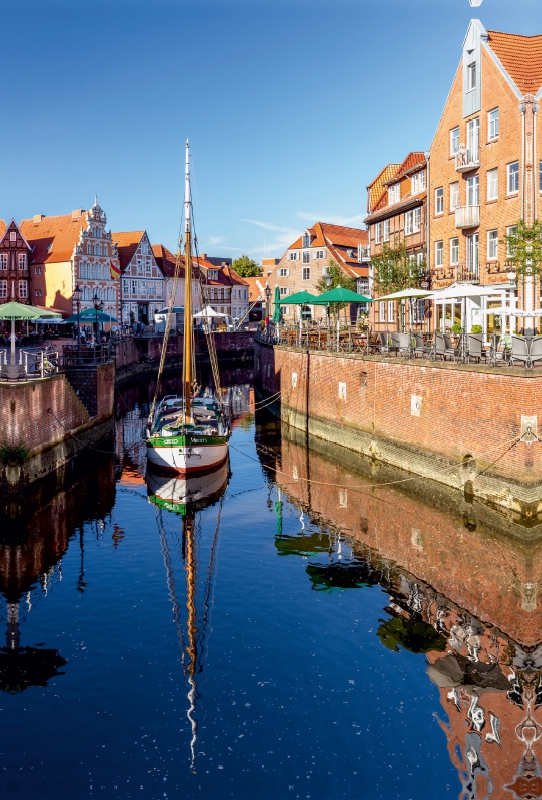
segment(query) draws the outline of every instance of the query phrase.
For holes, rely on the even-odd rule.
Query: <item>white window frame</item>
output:
[[[8,267],[8,257],[7,253],[1,253],[0,256],[0,270],[3,271],[7,271]]]
[[[498,168],[494,168],[487,171],[487,201],[498,200]]]
[[[455,266],[459,264],[459,237],[451,237],[450,240],[450,266]]]
[[[488,261],[498,260],[498,229],[487,230],[487,257]]]
[[[385,301],[380,301],[379,304],[379,322],[386,322],[386,305]]]
[[[18,270],[22,271],[27,269],[27,254],[25,253],[18,253],[17,259],[18,263]]]
[[[283,297],[289,295],[290,291],[290,288],[281,286],[280,288],[279,286],[279,293],[281,297]]]
[[[499,107],[493,109],[488,112],[488,141],[495,141],[499,136]]]
[[[443,245],[443,240],[435,241],[435,268],[440,268],[444,266],[444,261],[443,252],[444,254]]]
[[[302,247],[305,248],[309,248],[311,244],[311,239],[310,234],[306,231],[305,231],[302,236]]]
[[[278,273],[279,277],[287,277],[291,274],[289,268],[288,268],[283,267],[279,268]]]
[[[467,205],[473,207],[479,205],[479,175],[475,175],[467,179]],[[473,202],[469,202],[472,200]]]
[[[388,187],[388,205],[392,205],[400,200],[400,183],[396,183]]]
[[[380,222],[375,223],[375,243],[380,245],[381,241],[381,235],[382,227]]]
[[[19,280],[18,283],[18,289],[19,297],[22,299],[28,299],[28,281],[26,280]]]
[[[310,250],[304,250],[302,254],[302,263],[305,264],[310,264]]]
[[[467,90],[468,92],[472,91],[476,89],[476,60],[467,65]]]
[[[12,242],[16,242],[17,240],[17,235],[16,231],[12,230],[11,230],[9,234],[9,241]]]
[[[518,194],[519,188],[519,161],[515,161],[508,164],[506,168],[507,170],[507,195],[513,195]],[[511,180],[513,176],[514,178],[515,188],[511,189]],[[511,170],[515,167],[514,171]]]
[[[453,156],[458,152],[460,143],[460,130],[459,125],[450,130],[450,155]]]
[[[303,266],[302,269],[302,281],[306,281],[310,280],[310,273],[311,269],[310,266]]]
[[[315,250],[314,260],[320,260],[325,258],[326,256],[325,250]]]
[[[391,300],[387,302],[388,322],[393,323],[395,320],[395,301]]]
[[[296,261],[299,260],[299,256],[298,252],[289,252],[288,255],[288,260],[292,261]]]
[[[450,198],[450,212],[454,211],[459,205],[459,182],[455,181],[450,184],[449,192]]]
[[[444,190],[442,186],[438,187],[434,190],[435,196],[435,215],[442,215],[444,212]]]
[[[413,232],[413,211],[412,210],[405,212],[405,236],[410,236]]]
[[[390,219],[386,219],[384,220],[383,231],[383,241],[387,243],[390,239]]]
[[[517,232],[517,225],[512,225],[514,226],[508,226],[506,229],[506,233],[507,237],[511,235],[516,232]],[[506,254],[507,258],[511,257],[515,254],[514,253],[510,251],[509,247],[508,238],[507,239],[506,250]]]
[[[415,233],[420,231],[421,225],[421,207],[416,207],[418,208],[413,209],[413,232]]]

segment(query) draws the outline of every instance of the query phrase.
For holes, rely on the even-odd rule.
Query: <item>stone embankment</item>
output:
[[[143,338],[124,341],[116,344],[112,361],[95,365],[66,367],[65,371],[42,379],[17,382],[0,382],[0,484],[6,491],[13,493],[61,468],[80,452],[113,452],[112,438],[114,434],[114,399],[116,382],[139,381],[159,368],[162,338]],[[215,340],[219,363],[252,360],[254,335],[249,332],[217,333]],[[183,336],[170,337],[166,359],[169,369],[179,369],[182,362]],[[196,336],[196,359],[204,361],[207,353],[204,334]]]
[[[476,495],[485,500],[534,517],[542,510],[542,444],[539,440],[538,415],[542,406],[542,374],[481,366],[361,356],[327,352],[315,352],[280,346],[271,346],[256,341],[254,371],[257,386],[264,396],[276,396],[276,403],[270,406],[291,426],[369,457]]]

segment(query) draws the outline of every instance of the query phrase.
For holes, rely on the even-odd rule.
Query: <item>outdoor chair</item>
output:
[[[525,338],[517,336],[511,336],[511,350],[509,356],[509,362],[512,367],[515,361],[519,361],[523,364],[525,369],[530,368],[531,363],[528,343]]]
[[[388,332],[381,332],[377,335],[379,335],[380,341],[380,352],[382,355],[389,354],[390,350],[389,341],[389,336]]]
[[[504,337],[493,332],[491,339],[489,352],[487,358],[488,362],[491,366],[496,367],[500,361],[505,364],[508,362],[509,352],[509,348]]]
[[[411,354],[410,333],[403,333],[393,332],[389,334],[391,339],[390,351],[394,351],[398,355],[404,355],[408,358]]]
[[[423,358],[430,356],[432,350],[432,346],[427,346],[424,342],[423,333],[414,333],[413,336],[415,344],[414,343],[413,354],[415,358],[419,355]]]
[[[485,358],[485,354],[482,348],[483,333],[473,333],[468,334],[467,347],[467,358],[469,363],[472,358],[477,359],[478,363],[480,363],[482,358]]]
[[[435,360],[441,355],[444,362],[447,357],[456,359],[458,354],[455,348],[452,347],[449,334],[435,333],[435,343],[434,347],[433,360]]]
[[[531,342],[530,351],[530,362],[531,370],[537,363],[542,361],[542,336],[534,338]]]

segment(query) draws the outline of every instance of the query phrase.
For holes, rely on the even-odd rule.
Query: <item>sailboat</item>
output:
[[[194,350],[194,330],[192,308],[193,259],[192,212],[189,155],[189,145],[187,140],[185,166],[185,196],[184,200],[185,226],[184,252],[185,256],[185,297],[182,396],[167,395],[157,402],[162,370],[164,365],[177,281],[180,268],[180,251],[177,258],[174,282],[164,337],[156,392],[149,417],[147,428],[147,460],[156,467],[182,474],[211,470],[226,461],[231,430],[229,418],[225,412],[220,395],[220,381],[213,335],[207,326],[205,330],[215,385],[214,394],[209,388],[202,393],[196,382]]]

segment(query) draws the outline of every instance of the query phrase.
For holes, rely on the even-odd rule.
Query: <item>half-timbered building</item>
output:
[[[31,248],[14,219],[6,226],[5,221],[0,221],[0,303],[14,301],[25,304],[32,303],[29,267]],[[36,298],[37,303],[39,306],[39,298]]]
[[[122,322],[128,324],[136,322],[148,324],[154,321],[154,315],[164,307],[165,293],[165,276],[154,254],[146,231],[133,231],[129,232],[116,232],[111,235],[117,248],[121,273],[120,312]]]

